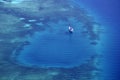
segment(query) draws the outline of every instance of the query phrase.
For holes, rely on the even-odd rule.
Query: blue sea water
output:
[[[41,66],[63,67],[71,67],[76,66],[80,64],[89,57],[96,52],[94,52],[94,47],[90,45],[86,39],[81,36],[76,26],[78,26],[79,25],[74,25],[75,32],[72,34],[70,34],[66,33],[68,27],[66,26],[61,25],[59,26],[53,25],[56,27],[52,30],[55,30],[56,32],[48,30],[42,34],[38,33],[36,33],[36,36],[32,37],[33,38],[29,40],[32,42],[31,45],[25,47],[23,51],[21,51],[21,54],[18,59],[22,64],[26,64],[32,66]],[[119,68],[120,64],[119,59],[120,56],[119,43],[120,38],[119,33],[119,27],[120,23],[119,14],[119,3],[120,1],[116,0],[111,0],[107,1],[103,0],[76,0],[75,3],[75,4],[79,4],[79,3],[83,5],[83,7],[88,8],[87,10],[94,13],[92,16],[98,17],[101,23],[105,28],[105,34],[104,32],[105,38],[105,40],[102,53],[104,58],[102,62],[103,62],[103,69],[104,80],[119,80],[118,76],[119,72]],[[80,52],[82,53],[77,53]]]
[[[82,1],[84,0],[77,0],[81,2],[81,3],[85,3],[83,4],[88,7],[89,5],[89,10],[94,10],[98,16],[99,17],[101,18],[102,25],[105,25],[107,31],[106,32],[106,41],[105,45],[106,47],[103,52],[104,58],[103,63],[104,61],[104,69],[105,73],[103,74],[105,74],[104,79],[107,80],[119,80],[120,68],[119,69],[120,65],[120,53],[119,55],[120,51],[120,45],[118,44],[120,44],[119,40],[120,42],[120,37],[119,33],[120,34],[119,30],[120,30],[119,26],[120,24],[120,19],[119,15],[120,13],[119,9],[120,5],[119,6],[120,1],[118,0],[91,0],[90,1],[86,0]]]
[[[49,29],[44,32],[40,33],[36,33],[34,37],[31,37],[33,38],[29,40],[31,43],[31,45],[27,46],[25,46],[23,51],[21,51],[21,52],[17,60],[19,60],[17,61],[23,64],[26,64],[30,66],[43,67],[71,67],[78,66],[90,57],[90,56],[95,54],[94,47],[91,45],[90,45],[88,40],[83,36],[82,37],[81,30],[82,30],[81,27],[77,27],[81,25],[80,24],[76,25],[74,25],[74,31],[73,33],[69,33],[68,28],[68,26],[64,25],[60,25],[65,23],[64,21],[60,21],[60,24],[54,24],[51,22],[50,21],[51,27],[53,26],[55,27],[51,30],[53,31],[49,30]],[[73,24],[78,24],[73,21],[72,25]]]
[[[82,23],[81,23],[74,18],[68,18],[68,22],[64,20],[59,20],[58,24],[52,21],[49,21],[49,23],[46,22],[47,25],[45,26],[49,25],[49,26],[45,31],[38,33],[37,33],[33,36],[32,37],[29,41],[30,41],[30,45],[26,46],[24,46],[24,50],[20,51],[20,53],[16,51],[17,53],[18,54],[16,59],[19,64],[26,66],[44,67],[73,67],[78,66],[83,63],[87,60],[92,56],[97,53],[95,49],[95,46],[91,45],[89,39],[85,37],[82,33]],[[71,26],[74,28],[74,32],[69,34],[68,27]],[[34,25],[34,22],[28,22],[32,25]],[[77,5],[73,3],[72,5]]]
[[[88,59],[95,54],[96,54],[95,46],[91,45],[88,39],[81,33],[83,29],[82,30],[82,26],[80,22],[73,18],[69,18],[69,21],[71,22],[68,22],[60,20],[59,21],[56,25],[55,22],[49,21],[48,25],[51,27],[42,32],[38,33],[31,37],[33,38],[29,40],[31,44],[29,45],[24,47],[24,50],[20,51],[20,53],[18,52],[17,62],[21,64],[21,65],[28,66],[45,67],[73,67],[78,66],[83,63]],[[68,24],[74,28],[74,30],[73,34],[69,33],[68,28],[69,25]],[[28,22],[33,25],[35,25],[31,23],[33,22]]]

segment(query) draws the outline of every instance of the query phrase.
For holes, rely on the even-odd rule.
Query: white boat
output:
[[[73,33],[74,30],[73,27],[69,26],[68,29],[70,33]]]

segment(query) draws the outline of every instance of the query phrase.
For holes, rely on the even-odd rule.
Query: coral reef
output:
[[[92,19],[91,21],[91,16],[88,16],[84,10],[76,6],[72,6],[72,4],[70,4],[68,0],[20,0],[20,2],[13,2],[17,0],[0,0],[0,80],[94,80],[93,78],[96,78],[95,80],[97,80],[96,75],[99,74],[99,69],[94,64],[99,61],[97,61],[98,57],[96,55],[93,59],[93,57],[89,60],[77,67],[71,68],[70,69],[64,68],[36,68],[26,67],[15,64],[11,57],[14,58],[11,56],[17,49],[18,51],[22,50],[25,45],[29,45],[30,44],[28,40],[34,33],[39,32],[45,31],[47,28],[51,27],[49,23],[50,22],[52,22],[58,24],[63,20],[69,23],[64,24],[66,25],[75,25],[70,22],[77,21],[75,22],[81,25],[80,27],[84,30],[81,33],[89,38],[90,42],[93,42],[90,44],[96,45],[99,40],[99,33],[95,33],[99,31],[99,29],[95,29],[95,31],[93,30],[95,26],[94,25],[100,26]]]

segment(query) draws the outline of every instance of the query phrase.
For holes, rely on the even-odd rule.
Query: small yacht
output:
[[[69,26],[68,29],[70,33],[73,33],[74,30],[73,27]]]

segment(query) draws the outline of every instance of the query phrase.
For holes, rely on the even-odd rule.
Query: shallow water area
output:
[[[0,0],[0,17],[1,15],[0,22],[0,58],[0,69],[1,73],[0,76],[0,80],[90,80],[88,79],[94,80],[98,80],[100,76],[101,72],[101,68],[99,60],[102,47],[101,44],[102,40],[104,43],[103,36],[101,38],[101,26],[98,19],[97,21],[95,18],[98,17],[92,14],[87,11],[87,7],[83,8],[82,7],[79,2],[77,2],[78,4],[71,0]],[[73,27],[74,31],[72,34],[69,30],[69,26]]]

